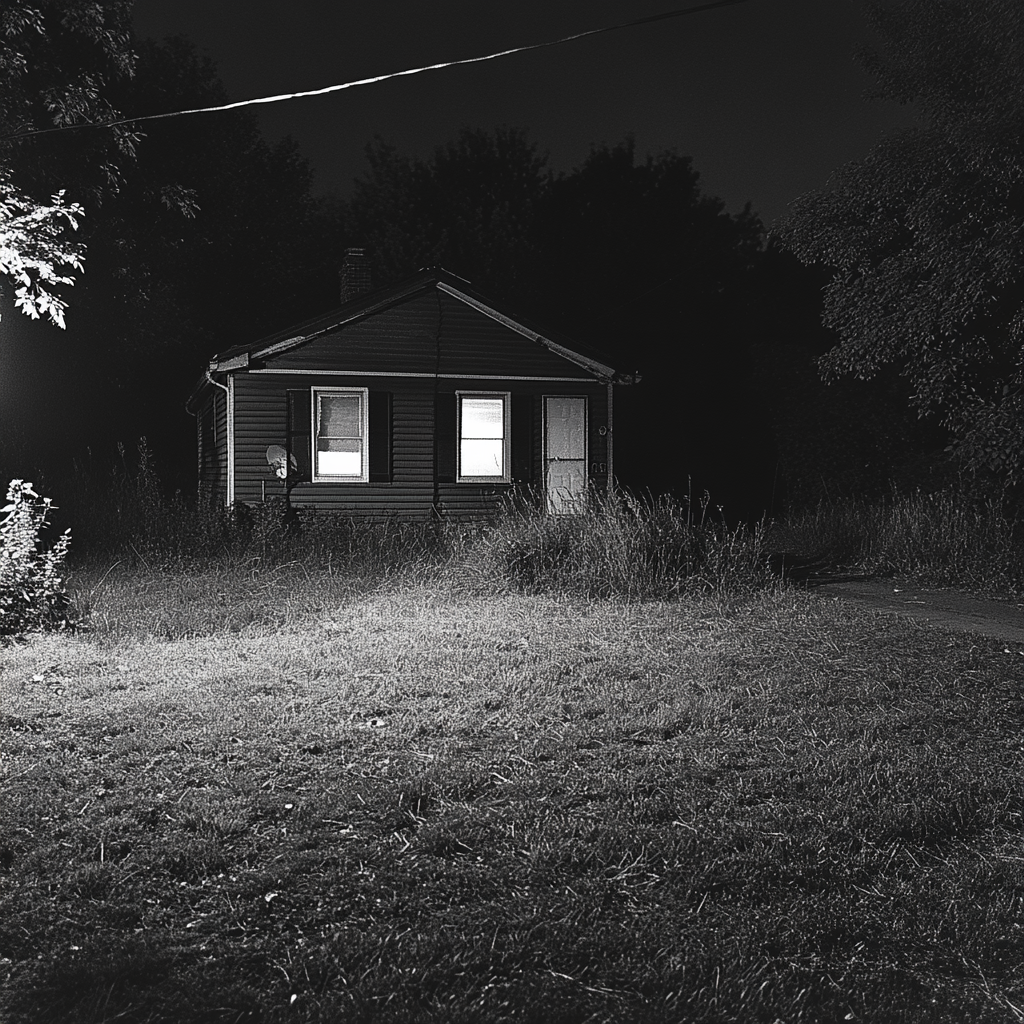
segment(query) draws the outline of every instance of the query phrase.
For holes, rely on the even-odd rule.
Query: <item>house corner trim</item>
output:
[[[607,467],[606,488],[606,493],[609,497],[614,489],[613,449],[614,441],[613,412],[613,383],[607,383],[607,446],[606,463]]]
[[[235,426],[234,422],[235,406],[235,375],[230,373],[227,377],[227,404],[226,413],[227,435],[227,481],[226,504],[229,508],[235,501]]]

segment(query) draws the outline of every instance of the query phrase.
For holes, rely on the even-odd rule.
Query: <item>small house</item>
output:
[[[618,372],[591,352],[498,309],[459,278],[441,269],[425,270],[394,288],[370,290],[368,264],[362,250],[348,250],[341,272],[343,304],[335,311],[251,344],[239,345],[214,356],[186,405],[197,421],[200,492],[226,506],[284,495],[293,507],[327,509],[358,516],[424,517],[434,513],[470,517],[488,513],[513,486],[537,496],[551,514],[570,511],[587,488],[608,489],[613,481],[614,389],[639,378]]]

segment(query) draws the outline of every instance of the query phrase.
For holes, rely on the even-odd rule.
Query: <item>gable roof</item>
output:
[[[637,373],[620,373],[610,366],[593,350],[558,337],[554,332],[538,328],[519,316],[512,316],[497,309],[491,302],[472,290],[464,280],[441,268],[429,268],[398,285],[361,295],[328,313],[254,342],[235,346],[215,355],[210,361],[208,374],[247,368],[250,363],[279,355],[338,328],[381,312],[435,288],[449,295],[522,336],[538,343],[601,380],[610,383],[634,383],[640,379]]]

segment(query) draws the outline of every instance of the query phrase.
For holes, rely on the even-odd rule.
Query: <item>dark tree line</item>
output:
[[[331,281],[336,285],[336,219],[312,193],[312,171],[291,140],[270,146],[262,137],[254,116],[246,112],[152,121],[131,136],[131,152],[102,150],[106,128],[21,140],[3,153],[16,181],[40,196],[59,185],[86,210],[75,238],[85,249],[85,269],[67,295],[70,304],[67,332],[11,322],[5,309],[6,344],[20,347],[9,356],[31,396],[15,396],[17,416],[0,409],[8,454],[64,472],[70,459],[92,453],[112,453],[117,440],[130,445],[146,434],[174,485],[194,485],[194,424],[184,411],[184,401],[210,355],[242,338],[265,333],[330,305]],[[126,116],[214,104],[227,98],[213,66],[182,38],[140,43],[133,47],[132,73],[105,81],[105,107]],[[91,47],[89,40],[52,32],[61,45]]]
[[[631,140],[595,149],[577,170],[556,175],[523,131],[467,129],[425,159],[405,156],[379,138],[367,148],[367,170],[346,201],[315,196],[309,165],[289,140],[270,146],[247,111],[148,122],[135,134],[52,136],[3,148],[3,159],[16,181],[40,194],[59,184],[88,211],[79,233],[88,250],[86,272],[75,288],[66,336],[44,331],[23,344],[41,395],[36,423],[4,421],[36,443],[36,458],[103,450],[146,433],[173,483],[188,488],[194,479],[194,428],[182,405],[211,353],[314,316],[338,304],[337,268],[348,245],[369,248],[378,285],[388,285],[427,265],[443,265],[506,308],[604,352],[613,366],[642,373],[642,384],[619,391],[616,422],[617,470],[631,487],[699,494],[706,488],[737,517],[830,493],[882,493],[893,484],[933,486],[957,464],[942,450],[952,429],[963,458],[979,451],[996,467],[1013,456],[998,445],[1019,398],[1014,297],[1019,275],[989,260],[1001,298],[982,304],[960,355],[978,383],[969,402],[954,402],[955,386],[942,388],[935,353],[955,353],[955,330],[941,325],[934,344],[921,332],[900,352],[885,340],[897,320],[850,319],[862,295],[882,288],[896,310],[914,306],[891,258],[951,231],[968,242],[1011,230],[1000,206],[982,202],[988,178],[978,163],[955,173],[974,177],[972,206],[949,206],[955,189],[936,168],[930,203],[900,212],[940,142],[911,142],[839,177],[833,191],[805,198],[778,235],[807,265],[766,236],[750,207],[734,214],[704,192],[690,158],[672,152],[639,157]],[[183,39],[136,44],[131,66],[104,79],[104,103],[129,115],[218,103],[225,96],[213,65]],[[111,58],[100,43],[65,33],[49,68]],[[891,82],[908,45],[897,24],[879,75]],[[908,184],[887,177],[885,158],[906,162],[907,152],[920,158]],[[956,415],[919,422],[922,394]],[[935,84],[917,69],[900,87],[910,96]],[[21,118],[40,83],[20,82]],[[1012,146],[1002,178],[1016,188]],[[932,136],[957,118],[933,115]],[[970,289],[960,290],[957,309],[970,312]],[[1001,0],[987,0],[984,10],[999,13]]]
[[[345,232],[369,248],[383,285],[426,265],[441,263],[499,301],[600,350],[619,369],[641,371],[642,383],[619,391],[616,441],[621,479],[632,487],[700,496],[705,488],[735,516],[756,516],[766,509],[780,510],[787,500],[805,501],[833,493],[882,494],[895,482],[928,486],[941,481],[943,433],[916,423],[903,382],[890,372],[871,382],[822,383],[815,363],[836,341],[821,322],[822,271],[804,267],[776,244],[766,244],[762,224],[749,208],[731,215],[719,199],[704,194],[690,159],[671,152],[639,159],[631,141],[594,149],[581,168],[556,176],[520,131],[467,131],[426,159],[409,159],[379,140],[368,148],[369,170],[342,211]]]
[[[902,0],[867,4],[868,17],[881,42],[861,55],[863,65],[876,79],[880,96],[916,106],[919,124],[885,139],[865,158],[838,169],[826,188],[802,197],[778,235],[803,261],[829,268],[824,295],[824,324],[834,332],[834,343],[819,361],[825,379],[856,378],[868,380],[895,374],[904,381],[910,407],[949,430],[956,462],[980,488],[1006,492],[1024,481],[1024,11],[1018,0]]]

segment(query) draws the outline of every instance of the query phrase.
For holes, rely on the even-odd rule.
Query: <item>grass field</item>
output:
[[[43,635],[0,652],[3,806],[0,848],[0,1017],[5,1023],[442,1021],[865,1022],[1024,1021],[1024,845],[1021,841],[1022,658],[996,641],[934,630],[785,589],[649,602],[511,594],[483,598],[425,582],[362,587],[331,574],[288,565],[245,577],[125,571],[80,574],[71,586],[92,627],[76,635]]]

